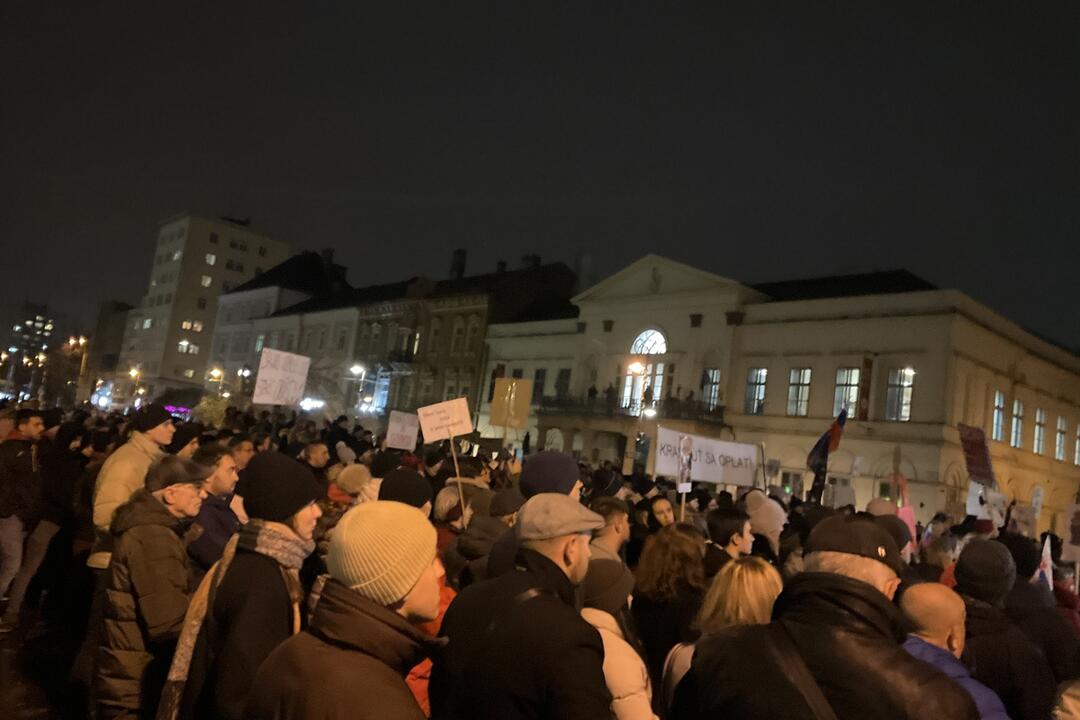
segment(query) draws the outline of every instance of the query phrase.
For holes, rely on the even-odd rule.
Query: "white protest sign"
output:
[[[757,469],[758,447],[750,444],[726,442],[658,427],[654,474],[677,478],[689,467],[691,480],[719,484],[730,484],[742,486],[753,486]],[[683,448],[693,451],[688,459],[684,457]]]
[[[988,514],[984,514],[982,492],[984,486],[976,482],[969,482],[968,492],[966,502],[966,513],[977,518],[988,518]]]
[[[387,446],[391,448],[413,451],[416,449],[416,442],[419,429],[419,419],[417,415],[393,410],[390,413],[386,442]]]
[[[473,429],[472,420],[467,401],[464,397],[451,400],[419,408],[417,412],[424,439],[428,443],[471,433]]]
[[[1005,521],[1005,517],[1008,505],[1008,498],[1002,493],[990,489],[986,486],[970,481],[966,505],[967,514],[973,515],[978,519],[990,519],[995,527],[1002,527]]]
[[[1009,531],[1031,538],[1037,537],[1036,532],[1037,518],[1033,506],[1024,504],[1016,504],[1012,509],[1010,516]]]
[[[293,405],[301,401],[303,397],[308,372],[311,361],[309,357],[267,348],[262,348],[260,362],[256,377],[252,402],[256,404]]]

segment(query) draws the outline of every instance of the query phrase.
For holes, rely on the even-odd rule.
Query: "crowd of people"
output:
[[[593,468],[566,454],[545,450],[520,459],[505,451],[456,455],[445,442],[401,452],[344,417],[320,424],[302,416],[228,411],[220,428],[179,421],[152,403],[129,414],[6,408],[0,414],[0,594],[6,597],[0,632],[16,634],[26,652],[36,637],[48,639],[55,706],[71,717],[188,719],[309,720],[328,718],[675,720],[760,718],[829,719],[969,718],[1027,720],[1080,717],[1080,602],[1069,567],[1060,563],[1061,541],[1048,533],[1055,561],[1050,578],[1037,541],[980,519],[937,516],[926,526],[909,527],[892,501],[878,497],[863,510],[830,508],[748,487],[735,495],[701,483],[680,503],[673,484],[639,470],[626,477],[609,463]]]

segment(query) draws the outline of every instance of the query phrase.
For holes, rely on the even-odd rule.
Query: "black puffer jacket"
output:
[[[904,635],[898,626],[897,612],[885,596],[868,584],[834,574],[804,573],[791,580],[774,605],[773,623],[782,623],[839,720],[905,720],[909,718],[948,718],[952,720],[973,720],[979,716],[969,695],[938,670],[909,656],[900,645]],[[813,720],[813,714],[770,650],[767,626],[740,626],[699,640],[691,668],[677,688],[670,719],[679,720],[783,718],[787,720]]]
[[[81,436],[84,431],[81,425],[71,422],[62,424],[59,428],[54,445],[42,456],[41,471],[43,494],[43,519],[62,526],[74,517],[76,503],[74,495],[79,480],[89,460],[85,455],[69,448],[75,439]]]
[[[40,518],[42,500],[39,454],[40,450],[38,444],[25,439],[18,431],[14,431],[0,443],[0,517],[16,515],[24,522],[24,530],[28,531]]]
[[[1050,717],[1055,695],[1055,685],[1053,673],[1044,654],[1022,630],[1010,621],[1003,611],[984,602],[964,597],[967,608],[966,643],[962,659],[971,670],[974,678],[994,691],[1002,701],[1010,718],[1014,720],[1045,720]]]
[[[1064,617],[1057,611],[1055,595],[1042,583],[1035,584],[1018,577],[1015,586],[1005,598],[1005,613],[1043,652],[1058,684],[1080,677],[1080,644]]]

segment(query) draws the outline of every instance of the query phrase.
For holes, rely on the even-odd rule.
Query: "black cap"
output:
[[[174,455],[184,448],[193,440],[198,439],[203,432],[203,427],[200,423],[194,422],[183,423],[176,427],[172,442],[166,448],[167,452]]]
[[[898,574],[902,572],[904,565],[895,542],[888,532],[874,521],[846,516],[833,516],[819,522],[810,533],[805,550],[805,554],[828,551],[860,556],[881,562]]]
[[[141,432],[146,432],[164,423],[172,420],[171,416],[162,405],[156,403],[152,403],[142,407],[133,414],[131,420],[131,425],[134,430]]]
[[[873,521],[888,532],[896,544],[898,548],[906,547],[912,540],[911,532],[904,520],[895,515],[882,515],[873,517]]]
[[[244,507],[249,517],[283,523],[311,503],[322,497],[322,491],[307,467],[298,461],[276,452],[263,452],[255,455],[245,469],[243,491]]]
[[[419,508],[432,501],[433,495],[431,484],[419,472],[406,468],[399,468],[388,472],[383,479],[379,491],[379,500],[396,501]]]

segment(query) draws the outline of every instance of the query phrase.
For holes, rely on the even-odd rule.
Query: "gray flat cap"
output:
[[[520,541],[551,539],[568,535],[590,532],[603,527],[605,523],[603,517],[585,508],[579,501],[561,493],[542,493],[533,496],[520,508],[516,522],[516,534]]]

